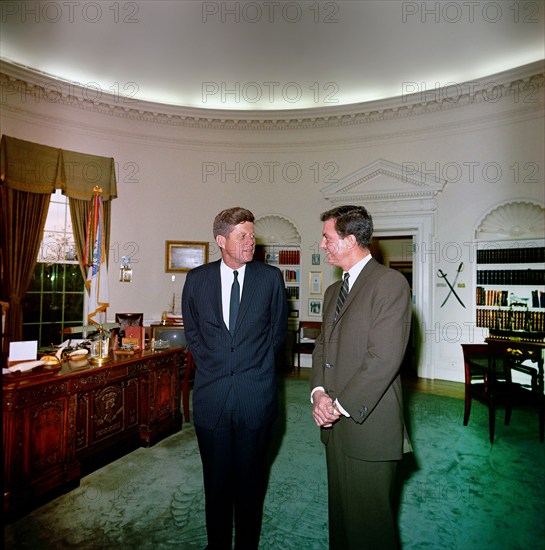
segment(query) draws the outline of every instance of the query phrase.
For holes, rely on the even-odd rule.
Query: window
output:
[[[77,326],[83,324],[84,308],[84,282],[75,252],[75,245],[67,199],[58,189],[52,196],[38,257],[31,283],[23,303],[23,339],[28,340],[37,340],[40,348],[61,343],[64,339],[60,331],[70,326]]]
[[[46,223],[44,229],[44,233],[38,256],[38,262],[59,262],[70,261],[72,262],[76,260],[75,245],[67,197],[61,194],[59,189],[51,197]]]

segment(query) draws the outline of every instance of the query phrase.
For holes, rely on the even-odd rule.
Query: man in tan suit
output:
[[[325,251],[329,263],[343,269],[343,280],[333,284],[325,291],[322,331],[316,342],[310,386],[314,420],[321,429],[321,438],[326,447],[328,477],[330,550],[390,549],[399,547],[397,521],[392,500],[397,463],[410,448],[403,417],[402,392],[399,372],[409,336],[412,309],[410,288],[402,274],[380,264],[372,258],[369,250],[373,229],[372,219],[364,207],[346,205],[322,213],[323,235],[320,246]]]

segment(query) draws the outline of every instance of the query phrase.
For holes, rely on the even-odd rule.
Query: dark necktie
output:
[[[336,319],[345,301],[349,291],[349,273],[345,273],[342,287],[341,287],[338,298],[335,311],[335,319]]]
[[[240,298],[240,286],[238,280],[238,272],[233,270],[234,279],[232,285],[230,299],[229,327],[229,331],[233,334],[235,327],[239,308]]]

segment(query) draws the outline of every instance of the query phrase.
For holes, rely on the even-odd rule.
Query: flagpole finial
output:
[[[93,193],[96,195],[101,195],[103,192],[103,190],[101,186],[96,185],[93,189]]]

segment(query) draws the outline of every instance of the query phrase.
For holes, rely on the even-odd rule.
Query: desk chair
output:
[[[511,372],[516,371],[521,372],[529,377],[529,383],[521,383],[516,386],[515,404],[527,407],[538,409],[539,427],[539,436],[540,442],[544,443],[545,427],[545,397],[543,387],[543,358],[542,354],[543,346],[537,343],[509,342],[502,342],[500,345],[504,352],[510,368]],[[487,345],[494,346],[498,346],[498,344],[489,341]],[[526,363],[529,359],[532,365]]]
[[[119,325],[120,330],[123,331],[129,326],[140,326],[140,327],[144,325],[143,321],[144,317],[144,313],[115,313],[115,320]]]
[[[186,422],[190,422],[189,397],[190,387],[193,384],[195,372],[195,363],[191,353],[187,348],[185,355],[185,363],[184,374],[182,378],[181,388],[182,390],[182,399],[183,417]]]
[[[144,314],[142,313],[115,313],[115,322],[119,324],[119,328],[115,330],[116,335],[120,335],[129,338],[137,338],[140,349],[144,349],[145,343]]]
[[[489,411],[489,442],[494,443],[496,407],[505,407],[505,425],[509,425],[513,405],[521,403],[522,393],[521,385],[512,382],[509,360],[502,348],[486,344],[462,344],[465,375],[465,404],[463,425],[468,426],[472,400],[477,400],[487,406]]]
[[[321,331],[321,322],[301,321],[299,327],[294,336],[294,342],[292,346],[292,364],[295,368],[295,357],[297,354],[297,368],[300,369],[300,354],[312,354],[315,346],[315,341]]]

